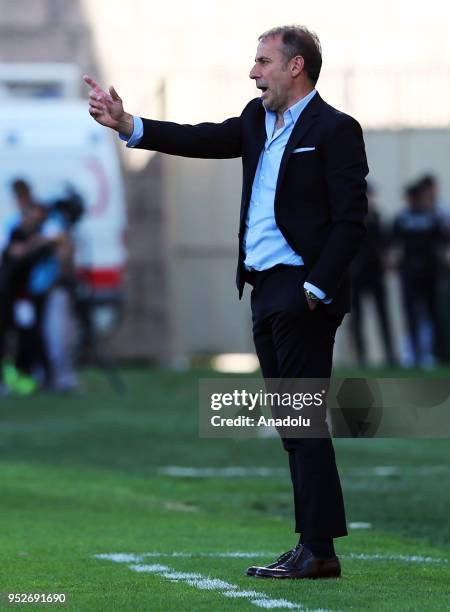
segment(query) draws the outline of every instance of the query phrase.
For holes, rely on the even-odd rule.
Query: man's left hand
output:
[[[308,306],[311,311],[312,311],[317,307],[318,301],[319,300],[315,300],[311,299],[307,292],[305,290],[305,295]]]

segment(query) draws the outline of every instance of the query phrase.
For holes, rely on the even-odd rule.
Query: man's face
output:
[[[17,206],[21,215],[24,215],[32,201],[31,195],[28,189],[21,187],[17,187],[14,191]]]
[[[281,36],[268,38],[260,42],[258,46],[255,60],[255,64],[249,75],[250,78],[255,80],[257,88],[263,91],[261,98],[266,109],[275,112],[285,110],[288,106],[289,97],[293,87],[294,81],[292,74],[289,68],[290,62],[286,66],[284,57],[281,51],[282,45]]]

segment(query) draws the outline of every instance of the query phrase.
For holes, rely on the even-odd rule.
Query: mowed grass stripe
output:
[[[169,585],[156,576],[141,576],[142,584],[137,584],[123,566],[119,573],[110,562],[101,572],[99,561],[91,562],[92,555],[113,550],[135,551],[133,559],[125,558],[124,563],[144,562],[148,550],[172,557],[167,565],[164,555],[156,562],[170,566],[172,571],[197,573],[235,584],[240,590],[261,590],[269,599],[295,602],[309,608],[346,609],[367,607],[371,609],[386,609],[372,588],[374,580],[378,582],[384,597],[395,598],[401,608],[402,598],[420,603],[422,609],[443,609],[449,567],[407,562],[406,557],[420,553],[424,557],[443,558],[443,551],[418,543],[412,538],[407,541],[387,534],[357,534],[338,543],[343,562],[344,576],[339,587],[324,583],[278,584],[271,581],[256,581],[243,575],[246,566],[254,562],[265,563],[273,558],[263,553],[254,558],[230,557],[233,550],[250,553],[257,542],[269,553],[286,549],[293,543],[289,526],[278,518],[244,510],[240,518],[225,514],[219,517],[202,508],[199,513],[163,510],[169,491],[172,497],[184,499],[186,483],[160,478],[127,477],[94,470],[84,472],[71,469],[11,465],[3,471],[9,475],[5,520],[11,530],[2,547],[3,568],[8,568],[7,582],[10,588],[16,583],[51,589],[53,584],[63,585],[80,607],[94,605],[105,598],[105,588],[111,601],[118,601],[118,609],[129,609],[126,599],[119,590],[133,588],[138,594],[132,600],[143,609],[162,610],[169,603],[171,609],[180,610],[189,605],[196,610],[207,604],[219,610],[228,608],[231,599],[216,593],[206,595],[183,584]],[[136,504],[135,490],[145,486],[151,491],[152,504]],[[366,550],[366,554],[405,555],[405,560],[352,558]],[[234,484],[227,480],[221,491],[223,501],[233,496]],[[47,503],[40,506],[46,492]],[[242,609],[248,604],[239,599]],[[204,494],[209,495],[207,480]],[[181,557],[182,552],[193,557]],[[374,600],[365,596],[368,591]]]
[[[349,522],[371,522],[372,530],[356,530],[336,542],[343,566],[343,579],[331,581],[257,581],[244,575],[247,565],[266,562],[293,545],[291,494],[285,455],[276,439],[242,441],[197,439],[197,372],[177,373],[143,370],[125,372],[128,390],[126,397],[115,396],[99,373],[87,373],[84,396],[64,399],[50,396],[2,400],[1,414],[8,427],[0,435],[0,494],[2,510],[2,545],[0,549],[0,592],[67,592],[69,610],[254,610],[256,606],[243,598],[223,596],[224,591],[203,590],[150,573],[130,571],[125,564],[92,558],[94,554],[132,553],[139,557],[149,552],[165,556],[145,558],[138,563],[167,565],[171,572],[197,574],[235,585],[239,591],[263,592],[263,601],[284,600],[309,609],[350,610],[448,610],[448,562],[450,489],[446,469],[450,456],[448,440],[337,440],[336,449],[346,497]],[[223,478],[215,472],[200,477],[170,476],[161,472],[168,466],[235,470],[234,476]],[[236,473],[240,468],[251,469],[257,466],[268,470],[267,475]],[[421,558],[440,559],[444,562],[421,562]],[[260,557],[243,557],[259,550]]]

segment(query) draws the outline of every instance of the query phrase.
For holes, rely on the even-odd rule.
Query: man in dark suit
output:
[[[317,37],[303,26],[285,26],[268,31],[260,37],[254,66],[249,74],[263,94],[248,103],[240,115],[219,124],[205,123],[193,126],[137,118],[123,111],[122,101],[113,87],[107,95],[89,76],[84,79],[90,87],[90,113],[99,123],[117,130],[130,146],[190,157],[217,158],[243,157],[243,182],[239,235],[237,285],[240,297],[246,281],[253,287],[251,297],[254,340],[263,375],[267,379],[330,378],[335,331],[350,307],[349,265],[364,235],[364,220],[367,206],[365,177],[368,171],[361,127],[355,120],[325,103],[314,88],[322,65],[320,42]],[[340,576],[341,568],[334,550],[333,539],[347,534],[344,506],[333,446],[321,411],[321,437],[282,437],[283,445],[288,454],[294,494],[296,530],[301,536],[298,545],[268,566],[247,568],[247,575],[277,578],[314,578]]]

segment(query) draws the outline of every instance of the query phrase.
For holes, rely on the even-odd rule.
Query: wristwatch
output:
[[[307,289],[304,289],[306,297],[312,302],[319,302],[320,300],[321,299],[314,294],[314,293]]]

